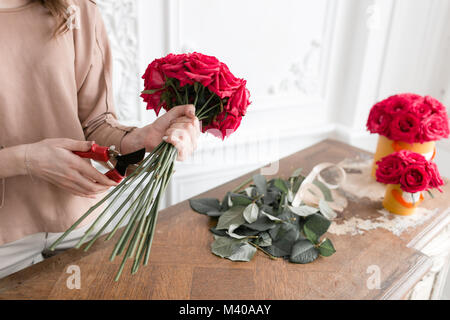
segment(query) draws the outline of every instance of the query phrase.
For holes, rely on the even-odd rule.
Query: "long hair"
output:
[[[68,15],[67,10],[68,4],[67,0],[37,0],[46,8],[48,9],[50,13],[57,21],[57,25],[54,34],[55,36],[61,34],[65,33],[67,31],[66,22]]]

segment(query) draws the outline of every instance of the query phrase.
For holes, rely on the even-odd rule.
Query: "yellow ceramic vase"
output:
[[[376,151],[374,156],[374,160],[372,170],[372,176],[375,177],[375,173],[377,168],[376,162],[382,158],[392,153],[402,150],[409,150],[418,153],[422,154],[427,160],[433,160],[435,156],[436,152],[435,142],[434,141],[422,143],[412,143],[412,144],[399,141],[394,141],[387,138],[385,136],[379,135],[378,143]]]
[[[382,203],[385,209],[389,211],[394,214],[405,216],[412,215],[423,200],[424,198],[422,192],[418,192],[413,194],[405,192],[401,189],[399,185],[388,184],[386,190],[385,196]]]

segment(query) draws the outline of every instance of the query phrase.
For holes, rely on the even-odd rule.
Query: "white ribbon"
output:
[[[297,192],[294,197],[292,203],[291,203],[293,207],[298,207],[302,201],[306,203],[318,204],[323,197],[322,191],[313,183],[316,178],[331,190],[339,188],[344,182],[346,178],[346,174],[344,170],[336,164],[330,163],[322,163],[315,166],[311,171],[305,178]],[[333,168],[337,170],[339,177],[335,183],[331,183],[325,179],[321,174],[324,170],[329,168]],[[317,197],[315,197],[312,195],[322,195]]]

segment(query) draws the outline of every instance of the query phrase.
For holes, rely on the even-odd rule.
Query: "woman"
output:
[[[93,141],[104,146],[114,145],[123,155],[145,147],[149,152],[163,139],[172,144],[178,149],[178,159],[183,160],[195,149],[200,125],[194,114],[194,106],[188,105],[175,107],[151,124],[141,128],[125,127],[117,122],[112,100],[111,64],[112,60],[105,28],[94,0],[0,0],[0,113],[0,278],[24,268],[43,259],[42,254],[60,234],[70,226],[110,188],[117,184],[94,169],[88,160],[76,156],[72,151],[88,151]],[[74,246],[93,217],[74,232],[58,249],[66,249]],[[76,11],[75,22],[70,14]]]

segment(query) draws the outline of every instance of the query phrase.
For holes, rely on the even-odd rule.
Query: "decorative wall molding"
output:
[[[309,48],[302,59],[291,64],[288,73],[285,77],[269,87],[267,91],[268,95],[283,95],[295,93],[308,96],[315,96],[319,93],[320,85],[320,62],[322,47],[320,40],[312,40]]]
[[[140,80],[139,59],[138,27],[137,0],[96,0],[103,17],[112,49],[114,76],[113,80],[115,104],[118,116],[122,122],[133,123],[140,120],[141,116],[139,105]]]
[[[322,34],[321,38],[311,38],[309,46],[303,54],[296,60],[291,63],[289,68],[285,72],[285,76],[280,79],[275,79],[272,85],[266,88],[266,95],[252,96],[252,100],[256,102],[252,107],[253,111],[264,109],[272,107],[277,109],[286,105],[290,106],[294,105],[298,107],[312,107],[311,109],[316,109],[318,101],[321,105],[321,108],[325,109],[329,70],[330,66],[329,60],[331,55],[334,38],[334,29],[336,21],[337,1],[333,0],[327,0],[325,11],[320,19],[323,19]],[[165,0],[165,17],[167,30],[165,40],[167,52],[186,52],[195,50],[195,45],[187,42],[181,36],[180,21],[181,13],[181,0]],[[316,102],[311,106],[311,101]],[[274,104],[277,99],[278,103]]]

